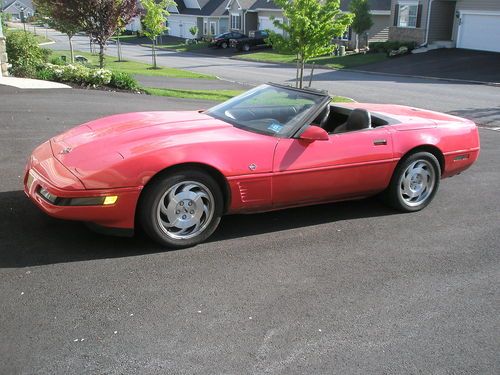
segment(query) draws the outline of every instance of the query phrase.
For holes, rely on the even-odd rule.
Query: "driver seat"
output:
[[[358,130],[367,129],[371,128],[371,116],[370,112],[364,109],[357,108],[357,109],[352,110],[346,122],[334,129],[333,134],[341,133]]]
[[[325,107],[320,113],[314,120],[312,123],[326,130],[326,126],[328,123],[330,112],[330,106],[329,104],[325,106]]]

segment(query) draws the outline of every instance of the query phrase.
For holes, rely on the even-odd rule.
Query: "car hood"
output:
[[[83,124],[51,139],[52,151],[55,157],[85,183],[85,177],[127,159],[141,154],[148,153],[177,144],[199,143],[219,137],[230,137],[229,133],[235,132],[252,134],[235,128],[229,124],[198,112],[140,112],[117,115],[103,118]]]

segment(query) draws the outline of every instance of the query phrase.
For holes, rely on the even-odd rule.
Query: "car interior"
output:
[[[329,105],[320,113],[312,123],[313,124],[326,130],[330,134],[337,134],[360,130],[369,129],[390,124],[396,122],[392,119],[386,118],[377,114],[376,116],[365,109],[359,108],[352,109],[333,105]]]

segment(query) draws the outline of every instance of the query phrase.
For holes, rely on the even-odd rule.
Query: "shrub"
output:
[[[416,48],[417,44],[416,42],[393,41],[387,41],[385,42],[373,42],[369,43],[370,52],[382,52],[388,54],[393,50],[397,50],[402,47],[406,47],[410,51]]]
[[[45,67],[41,67],[37,70],[35,78],[37,79],[51,81],[55,81],[56,79],[54,72],[50,69]]]
[[[50,51],[40,48],[34,35],[20,30],[18,31],[9,31],[6,35],[6,50],[9,57],[9,61],[12,65],[10,72],[12,75],[20,77],[34,77],[37,71],[37,67],[47,61]]]
[[[110,83],[112,75],[111,71],[106,69],[94,69],[96,70],[92,70],[89,76],[87,83],[93,87],[102,86],[108,85]]]
[[[109,86],[124,90],[128,90],[135,91],[139,90],[139,86],[137,82],[130,74],[122,72],[113,72],[111,78],[109,85]]]

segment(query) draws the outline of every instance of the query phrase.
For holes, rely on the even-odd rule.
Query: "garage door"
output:
[[[275,26],[272,20],[268,17],[259,17],[259,30],[269,30],[282,34],[283,31]],[[275,20],[277,20],[281,22],[283,22],[283,18],[275,18]]]
[[[474,14],[461,14],[461,23],[459,28],[457,44],[458,48],[489,51],[500,52],[500,15]]]

